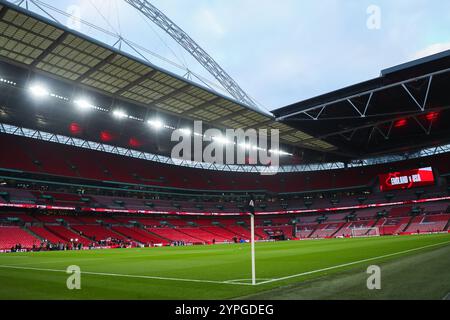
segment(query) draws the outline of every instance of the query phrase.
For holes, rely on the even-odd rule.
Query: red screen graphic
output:
[[[424,186],[430,185],[434,184],[434,176],[433,171],[431,167],[415,169],[399,172],[394,172],[386,174],[379,174],[380,188],[381,191],[386,191],[402,189],[407,189]]]

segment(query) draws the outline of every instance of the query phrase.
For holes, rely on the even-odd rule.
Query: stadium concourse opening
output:
[[[450,227],[450,92],[450,50],[382,71],[377,78],[275,110],[270,114],[257,109],[252,99],[226,77],[234,89],[232,98],[179,76],[6,1],[0,0],[0,284],[0,299],[263,299],[284,298],[442,299],[450,290]],[[244,164],[173,159],[170,152],[177,143],[170,138],[176,130],[189,137],[205,137],[193,125],[200,120],[206,130],[266,129],[279,131],[279,144],[261,146],[260,140],[241,143],[212,137],[220,146],[244,153]],[[385,290],[372,291],[365,285],[368,266],[382,266]],[[251,158],[255,149],[279,157],[278,167]],[[66,285],[68,267],[73,271],[72,286]],[[306,283],[320,289],[329,281],[329,291],[312,290]],[[425,289],[420,292],[410,289],[415,285]]]

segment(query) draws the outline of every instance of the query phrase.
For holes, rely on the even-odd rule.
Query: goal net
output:
[[[362,227],[360,228],[353,228],[351,229],[351,233],[352,237],[369,237],[378,236],[380,235],[378,227]]]

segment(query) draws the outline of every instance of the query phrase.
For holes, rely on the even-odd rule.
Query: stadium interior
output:
[[[383,70],[375,78],[282,107],[262,105],[242,89],[191,37],[147,0],[119,0],[151,27],[155,25],[180,46],[178,50],[203,69],[200,76],[188,67],[180,73],[163,67],[169,58],[157,63],[157,54],[114,33],[39,0],[0,0],[0,300],[8,300],[5,309],[24,309],[62,315],[70,309],[86,310],[67,305],[61,314],[39,303],[33,308],[14,307],[9,300],[157,300],[153,305],[124,307],[102,305],[95,309],[101,312],[140,310],[153,317],[164,308],[161,300],[194,300],[233,299],[232,306],[239,308],[237,300],[348,299],[450,299],[450,93],[450,49]],[[331,317],[354,310],[354,304],[330,309]],[[285,318],[306,310],[296,304],[287,304]],[[103,1],[120,23],[120,14],[110,0]],[[333,83],[317,70],[317,83]],[[283,97],[290,84],[279,83]],[[256,305],[245,303],[242,315]],[[347,65],[349,73],[361,66]],[[95,5],[102,1],[81,1]],[[397,308],[403,312],[417,308]],[[322,86],[307,84],[321,91]],[[78,28],[68,22],[83,24]],[[281,77],[286,70],[277,70]]]
[[[27,250],[81,244],[85,247],[155,246],[246,242],[250,237],[247,205],[250,193],[256,198],[256,235],[258,240],[289,240],[365,236],[375,232],[384,235],[448,232],[450,221],[450,173],[448,111],[450,98],[448,94],[450,51],[383,71],[378,78],[276,110],[269,115],[182,78],[10,4],[1,2],[0,7],[0,192],[0,250],[8,251],[18,245]],[[261,175],[261,167],[250,163],[234,166],[178,161],[169,158],[174,143],[169,139],[173,130],[183,128],[192,135],[193,121],[202,121],[210,128],[267,128],[280,130],[280,172],[275,175]],[[380,174],[432,167],[433,183],[416,188],[381,191]]]

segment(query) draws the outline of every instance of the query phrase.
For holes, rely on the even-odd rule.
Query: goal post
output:
[[[369,237],[380,236],[379,228],[377,227],[362,227],[360,228],[352,228],[351,231],[351,236],[354,237]]]

